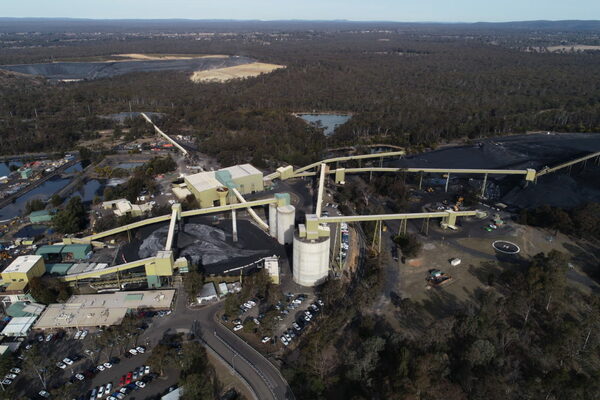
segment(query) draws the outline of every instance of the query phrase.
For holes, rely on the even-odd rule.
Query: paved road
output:
[[[222,308],[222,304],[216,304],[196,312],[200,334],[203,340],[235,369],[250,385],[260,400],[267,399],[275,399],[280,400],[295,399],[287,383],[278,370],[265,358],[231,331],[216,321],[214,317],[217,311]]]
[[[266,400],[271,399],[278,400],[295,399],[289,386],[276,367],[255,350],[227,328],[221,325],[214,317],[217,311],[222,308],[222,302],[199,309],[190,309],[186,304],[184,290],[178,290],[174,311],[170,316],[156,319],[140,338],[138,343],[149,343],[153,348],[165,333],[181,332],[185,333],[192,332],[201,337],[230,367],[234,366],[236,372],[244,378],[254,391],[259,400]]]

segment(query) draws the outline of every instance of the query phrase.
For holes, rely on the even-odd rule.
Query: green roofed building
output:
[[[36,251],[36,255],[40,255],[44,257],[45,261],[51,263],[61,263],[64,261],[71,261],[84,259],[88,258],[88,254],[92,251],[92,246],[89,244],[73,244],[69,245],[47,245],[39,247]]]
[[[46,264],[46,271],[48,274],[55,275],[63,276],[67,274],[68,270],[72,267],[73,264],[67,263],[53,263],[51,264]]]
[[[53,221],[52,220],[55,214],[55,210],[41,210],[39,211],[35,211],[29,214],[29,219],[31,223],[41,223]]]
[[[88,258],[88,254],[92,251],[92,246],[89,244],[72,244],[64,246],[61,252],[63,256],[63,261],[72,260],[78,260]]]

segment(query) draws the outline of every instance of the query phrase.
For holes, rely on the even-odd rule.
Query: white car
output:
[[[135,383],[138,387],[143,388],[147,385],[142,381],[136,381]]]
[[[106,393],[110,393],[110,390],[111,392],[113,386],[111,382],[109,382],[108,384],[107,382],[105,389]]]
[[[8,379],[5,379],[0,382],[4,385],[8,385],[12,384],[12,380]]]
[[[68,366],[62,362],[57,362],[56,365],[58,367],[61,369],[64,369]]]
[[[129,353],[135,356],[136,355],[138,354],[137,350],[132,348],[132,349],[129,350]]]
[[[144,374],[149,374],[150,372],[150,366],[146,365],[144,368]]]
[[[69,365],[73,365],[74,361],[69,358],[65,358],[61,361],[65,364],[71,366]]]
[[[117,400],[117,398],[111,395],[112,396],[107,397],[107,400]]]
[[[324,306],[324,302],[320,299],[318,299],[317,302],[322,308]]]
[[[100,386],[98,390],[97,397],[98,398],[102,398],[104,394],[104,386]]]
[[[88,332],[88,330],[83,330],[81,334],[79,339],[82,340],[87,336]]]
[[[261,341],[263,344],[267,343],[272,339],[268,336],[264,336],[266,337],[263,337]]]
[[[17,375],[15,374],[10,373],[8,374],[3,378],[13,380],[17,378]]]
[[[113,365],[109,362],[107,362],[103,364],[104,367],[108,369],[112,368]]]
[[[79,373],[75,375],[75,378],[81,381],[83,381],[85,378],[85,376]]]
[[[75,334],[73,338],[76,340],[79,340],[83,332],[84,331],[78,330]]]
[[[285,336],[281,336],[281,339],[280,339],[282,343],[286,346],[288,346],[289,342]]]
[[[120,392],[115,392],[117,393],[114,393],[116,397],[120,400],[124,399],[125,398],[125,394],[124,394]]]
[[[137,346],[139,347],[136,347],[136,349],[138,353],[143,354],[145,352],[145,348],[141,346]]]
[[[47,335],[45,339],[46,342],[50,342],[52,339],[54,335],[51,333]]]
[[[40,396],[44,398],[48,398],[50,397],[50,393],[44,390],[42,390],[38,393],[39,395]]]
[[[101,364],[96,367],[100,372],[101,370],[101,372],[106,370],[106,368]]]
[[[243,325],[239,324],[241,325],[236,325],[233,329],[234,331],[238,331],[242,329],[243,327]]]
[[[16,367],[10,369],[10,373],[17,374],[19,374],[21,371],[21,369]]]
[[[247,303],[249,303],[252,307],[256,306],[256,303],[254,301],[250,300],[249,299]]]

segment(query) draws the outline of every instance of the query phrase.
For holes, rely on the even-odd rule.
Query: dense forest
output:
[[[597,296],[584,296],[566,285],[566,256],[554,251],[548,254],[540,254],[517,268],[485,277],[490,290],[480,292],[474,305],[454,313],[444,313],[446,299],[442,295],[434,296],[429,307],[404,299],[396,298],[393,319],[401,328],[390,325],[390,319],[372,311],[383,281],[377,258],[371,258],[364,267],[365,276],[349,285],[339,281],[327,281],[321,292],[327,306],[317,329],[304,336],[301,350],[288,358],[284,371],[298,399],[421,399],[434,400],[579,399],[597,399],[600,392],[598,351],[600,344],[598,334],[600,310]],[[440,314],[434,320],[428,315],[436,307]]]
[[[130,110],[163,112],[166,116],[161,123],[168,131],[192,133],[198,138],[201,150],[216,156],[225,164],[250,160],[261,166],[283,161],[300,164],[317,159],[326,146],[380,142],[418,148],[458,139],[537,130],[600,132],[600,52],[565,54],[523,52],[531,32],[507,30],[502,34],[479,27],[477,37],[471,31],[461,32],[457,27],[445,32],[390,30],[333,31],[329,32],[293,31],[288,33],[217,35],[209,39],[165,36],[144,38],[127,36],[117,41],[114,35],[51,47],[2,49],[0,63],[49,61],[55,59],[130,53],[183,53],[244,55],[263,61],[287,65],[286,69],[256,78],[226,83],[191,84],[188,72],[149,72],[76,83],[50,83],[38,78],[2,77],[11,82],[0,89],[0,146],[4,153],[70,149],[78,140],[93,136],[97,130],[115,127],[116,123],[99,116]],[[349,111],[355,116],[327,140],[318,131],[292,116],[291,111]],[[503,43],[508,42],[513,46],[493,44],[492,37]]]

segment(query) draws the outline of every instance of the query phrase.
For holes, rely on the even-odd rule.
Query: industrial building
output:
[[[29,282],[32,278],[42,276],[46,271],[43,257],[38,255],[26,255],[17,257],[1,274],[2,279],[6,292],[23,292]]]
[[[125,199],[115,199],[117,200],[106,201],[102,203],[102,207],[106,210],[112,210],[115,215],[120,217],[121,216],[128,215],[134,217],[138,217],[143,215],[151,211],[152,205],[148,203],[137,205],[139,204],[132,204],[129,200]]]
[[[212,171],[202,172],[184,177],[184,181],[188,189],[197,198],[200,207],[204,208],[234,203],[238,201],[231,189],[236,189],[243,195],[263,191],[264,189],[263,176],[262,172],[250,164],[243,164],[220,169],[217,171]]]
[[[159,291],[142,291],[120,292],[105,294],[83,295],[74,295],[65,303],[49,305],[34,325],[33,329],[77,328],[119,325],[129,312],[140,310],[170,310],[176,290],[161,290]]]

